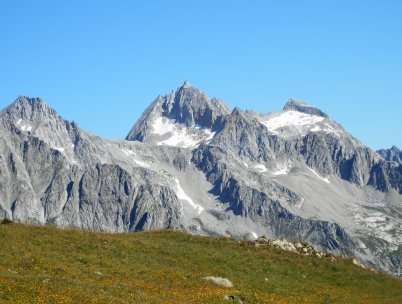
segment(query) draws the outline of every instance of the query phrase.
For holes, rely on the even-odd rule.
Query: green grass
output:
[[[171,231],[161,231],[127,234],[105,234],[14,224],[0,225],[0,303],[189,303],[231,303],[223,300],[225,295],[237,295],[246,303],[402,303],[402,282],[389,276],[362,269],[352,264],[350,260],[339,259],[335,262],[314,257],[305,257],[271,248],[257,248],[251,243],[219,238],[199,237]],[[227,278],[233,282],[235,288],[225,289],[203,280],[204,276],[219,276]]]

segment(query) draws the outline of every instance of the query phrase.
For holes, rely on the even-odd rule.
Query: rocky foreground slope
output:
[[[220,100],[209,97],[189,84],[185,84],[169,94],[157,98],[133,127],[125,140],[111,141],[90,134],[79,128],[76,123],[63,120],[56,112],[40,99],[21,97],[0,113],[0,217],[22,222],[70,226],[99,231],[120,232],[167,228],[182,229],[196,234],[219,235],[245,239],[255,239],[263,235],[307,242],[319,249],[338,254],[354,256],[364,264],[399,275],[402,257],[402,166],[390,153],[376,152],[365,146],[322,111],[304,103],[290,100],[280,112],[264,114],[238,109],[231,110]]]

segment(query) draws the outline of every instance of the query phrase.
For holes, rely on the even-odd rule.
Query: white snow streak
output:
[[[207,129],[203,129],[204,133],[208,136],[205,139],[206,142],[208,143],[212,140],[216,133],[217,132],[212,132],[211,130]]]
[[[258,234],[252,231],[251,230],[251,235],[256,239],[258,239]]]
[[[330,183],[330,182],[328,178],[325,178],[318,174],[316,171],[309,167],[307,167],[316,177],[328,184]]]
[[[181,185],[178,179],[176,177],[175,181],[176,185],[176,194],[179,199],[188,202],[200,215],[203,211],[205,209],[201,206],[195,203],[187,194],[181,186]]]

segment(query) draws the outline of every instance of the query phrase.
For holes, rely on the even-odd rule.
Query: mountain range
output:
[[[209,97],[186,81],[182,86],[164,96],[158,96],[134,125],[124,140],[109,140],[88,133],[73,122],[66,121],[40,98],[20,97],[0,112],[0,218],[24,223],[53,224],[62,227],[72,226],[87,230],[114,232],[126,232],[156,229],[178,229],[197,234],[253,240],[261,236],[307,242],[315,247],[338,255],[353,256],[364,265],[402,277],[402,153],[397,147],[375,151],[364,145],[321,110],[298,100],[289,100],[280,112],[260,113],[235,108],[231,110],[222,100]]]

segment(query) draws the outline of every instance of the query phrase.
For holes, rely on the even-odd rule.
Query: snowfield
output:
[[[300,135],[304,135],[311,132],[321,132],[334,134],[335,136],[339,137],[343,132],[324,117],[316,115],[304,113],[297,111],[289,110],[278,113],[274,113],[269,115],[264,119],[260,119],[260,123],[264,125],[269,131],[277,135],[286,136]]]
[[[278,129],[285,127],[294,126],[294,127],[303,126],[313,126],[325,119],[324,117],[303,113],[296,111],[285,111],[276,116],[273,117],[267,120],[262,122],[271,132],[276,133]]]
[[[167,137],[167,138],[157,142],[157,145],[164,145],[185,148],[196,148],[200,143],[210,141],[214,136],[216,134],[209,129],[204,129],[196,126],[189,128],[185,126],[178,124],[172,120],[161,116],[160,116],[153,120],[152,129],[152,133],[155,135]]]

